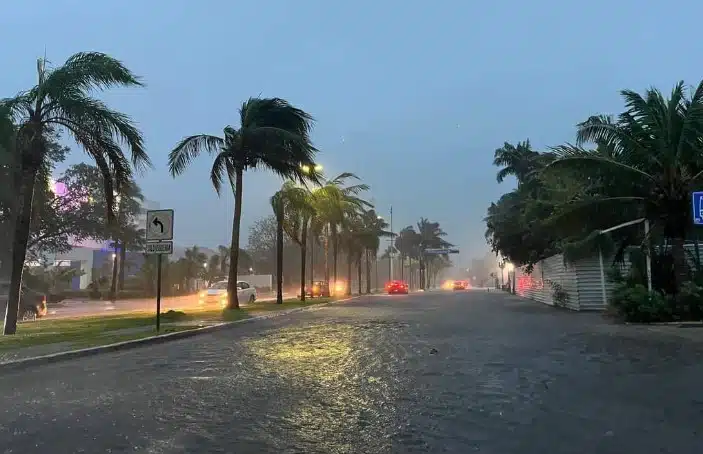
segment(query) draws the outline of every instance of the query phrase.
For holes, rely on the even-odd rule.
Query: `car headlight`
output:
[[[200,292],[199,297],[201,298],[205,298],[206,296],[206,292],[204,291],[202,292]]]

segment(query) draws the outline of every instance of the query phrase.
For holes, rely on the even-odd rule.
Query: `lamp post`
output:
[[[505,264],[505,265],[507,269],[509,282],[511,283],[509,290],[509,292],[514,294],[515,292],[515,269],[514,264],[513,264],[509,262]],[[512,278],[510,277],[512,272]]]

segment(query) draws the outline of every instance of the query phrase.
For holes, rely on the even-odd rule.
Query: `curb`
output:
[[[14,360],[0,363],[0,372],[20,370],[36,366],[50,364],[73,359],[87,357],[105,353],[132,349],[144,346],[164,343],[219,331],[239,325],[283,316],[299,312],[317,310],[332,305],[357,299],[368,295],[362,295],[318,304],[308,307],[302,307],[278,311],[272,311],[272,313],[214,325],[166,334],[161,334],[143,338],[76,350],[72,350],[45,355]]]

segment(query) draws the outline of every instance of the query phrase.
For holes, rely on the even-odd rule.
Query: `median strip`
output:
[[[0,370],[16,369],[111,351],[121,350],[144,345],[185,338],[226,328],[238,323],[250,322],[323,306],[331,303],[348,301],[356,297],[342,299],[326,298],[307,299],[304,303],[297,299],[286,300],[280,305],[270,301],[249,304],[238,310],[211,310],[169,311],[161,314],[162,329],[158,334],[155,330],[155,315],[141,312],[116,315],[54,320],[49,319],[20,324],[17,335],[0,337]]]

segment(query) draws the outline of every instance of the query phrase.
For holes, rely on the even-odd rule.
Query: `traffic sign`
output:
[[[431,249],[425,249],[423,254],[432,255],[456,254],[460,253],[459,252],[459,249],[451,248],[429,248]]]
[[[174,214],[174,210],[170,209],[166,209],[162,210],[151,210],[146,212],[146,241],[168,241],[173,240]]]
[[[703,191],[697,192],[692,192],[692,199],[693,221],[694,225],[703,225]]]
[[[173,241],[164,241],[162,242],[154,242],[146,243],[145,253],[151,255],[173,254]]]

